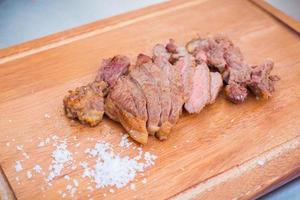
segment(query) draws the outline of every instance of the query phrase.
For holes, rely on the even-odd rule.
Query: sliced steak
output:
[[[279,77],[270,75],[271,71],[272,71],[274,63],[269,60],[264,63],[260,65],[252,67],[250,84],[249,82],[248,86],[255,96],[260,98],[267,99],[273,95],[271,94],[275,91],[274,86],[275,82],[279,80]]]
[[[73,119],[77,119],[83,124],[87,124],[91,126],[95,126],[102,120],[104,112],[104,91],[106,88],[105,82],[94,82],[89,84],[85,86],[79,87],[74,90],[70,90],[68,95],[63,99],[64,109],[67,117]]]
[[[192,84],[194,69],[195,65],[196,65],[194,57],[190,54],[187,51],[185,47],[178,47],[173,39],[170,39],[169,43],[166,46],[166,50],[170,53],[170,57],[169,61],[178,69],[180,70],[181,78],[183,83],[184,95],[184,99],[186,102],[190,95],[192,88]]]
[[[154,79],[147,72],[143,66],[142,64],[141,66],[137,66],[132,69],[129,74],[129,75],[138,87],[140,87],[145,97],[147,106],[148,116],[147,127],[149,134],[153,134],[159,130],[159,126],[161,111],[161,104],[159,94],[160,90],[157,85]]]
[[[168,136],[170,132],[173,125],[176,124],[182,112],[182,107],[184,103],[184,90],[181,77],[180,70],[172,65],[169,61],[170,55],[167,51],[163,45],[159,44],[154,47],[153,52],[154,58],[154,62],[157,66],[161,68],[163,72],[167,75],[169,81],[170,87],[171,104],[171,108],[169,116],[169,121],[163,124],[161,128],[156,135],[160,140],[166,139]]]
[[[158,94],[161,105],[161,112],[159,126],[160,130],[163,125],[164,124],[169,121],[169,117],[171,108],[171,102],[170,85],[169,80],[167,76],[163,71],[163,70],[153,63],[152,62],[148,62],[142,66],[149,74],[156,83],[156,84],[159,89],[159,90]]]
[[[226,36],[222,35],[218,35],[213,38],[201,38],[195,39],[189,42],[186,46],[189,52],[193,54],[198,62],[206,62],[210,68],[218,70],[222,75],[224,82],[230,86],[226,86],[225,94],[229,100],[235,103],[239,103],[243,102],[246,98],[248,94],[247,90],[247,86],[250,80],[251,69],[244,59],[242,54],[239,48],[234,46],[232,42]]]
[[[143,101],[141,96],[138,99],[142,101],[137,106],[137,97],[133,96],[137,94],[142,95],[136,89],[133,93],[133,85],[130,79],[126,76],[121,76],[117,81],[115,85],[111,90],[109,94],[106,99],[105,107],[105,111],[110,118],[112,115],[113,120],[119,121],[132,138],[139,143],[146,144],[148,139],[148,133],[146,127],[147,116],[144,113],[147,108],[142,108]]]
[[[113,87],[120,76],[126,73],[130,65],[130,61],[128,57],[120,55],[117,55],[112,58],[106,59],[103,60],[100,68],[96,77],[96,81],[105,81],[108,85],[109,87]]]
[[[221,74],[218,72],[210,72],[210,98],[211,96],[210,100],[210,104],[214,103],[223,85],[223,82]]]
[[[145,63],[151,62],[152,64],[152,58],[144,54],[140,54],[137,56],[136,65],[137,66],[139,66]]]
[[[197,113],[201,111],[210,101],[211,98],[210,93],[210,85],[211,87],[210,78],[210,73],[208,67],[205,63],[196,66],[195,71],[193,75],[193,81],[192,90],[188,100],[186,101],[184,106],[186,110],[190,113]]]

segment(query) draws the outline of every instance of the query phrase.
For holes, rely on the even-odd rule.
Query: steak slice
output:
[[[160,140],[167,139],[168,136],[171,130],[172,126],[176,124],[182,112],[182,107],[184,103],[184,91],[181,77],[180,70],[172,65],[169,61],[170,56],[163,45],[159,44],[158,44],[154,47],[153,52],[154,58],[154,62],[157,66],[161,68],[164,73],[168,77],[170,88],[171,104],[171,108],[169,116],[169,120],[163,124],[162,125],[160,129],[157,133],[156,135]]]
[[[132,86],[134,86],[128,76],[121,76],[117,81],[115,85],[111,90],[109,94],[106,99],[105,106],[105,110],[106,114],[114,120],[116,120],[121,123],[130,136],[136,141],[142,144],[146,144],[148,139],[148,133],[146,127],[147,116],[142,114],[146,108],[141,108],[143,104],[143,101],[139,102],[139,105],[137,105],[138,99],[132,95],[140,94],[138,90],[132,91],[133,90]],[[139,100],[143,99],[140,96]]]
[[[100,68],[97,75],[95,80],[98,81],[105,81],[111,89],[116,83],[119,77],[127,72],[128,68],[130,65],[130,61],[128,57],[121,55],[117,55],[112,58],[106,59],[103,60]]]
[[[103,98],[106,87],[106,82],[93,82],[85,86],[79,87],[74,90],[70,90],[68,95],[63,99],[64,109],[67,117],[73,119],[77,119],[83,124],[87,124],[91,126],[95,126],[100,123],[103,117],[104,111],[104,98]]]
[[[193,54],[198,62],[206,62],[210,68],[218,70],[222,75],[224,82],[230,86],[225,86],[225,94],[229,100],[235,103],[239,103],[243,102],[246,98],[248,94],[247,90],[247,86],[250,80],[251,69],[244,59],[244,58],[239,48],[234,46],[231,40],[227,37],[223,35],[218,35],[213,38],[199,38],[188,42],[186,46],[189,52]]]
[[[188,100],[186,101],[184,106],[186,110],[190,113],[198,113],[209,103],[211,98],[210,93],[211,84],[210,81],[210,73],[208,67],[205,63],[203,63],[196,66],[195,71],[193,75],[193,81],[192,90]]]
[[[169,116],[171,108],[171,102],[170,85],[169,80],[167,76],[158,66],[151,62],[146,63],[141,66],[147,71],[147,72],[155,82],[159,90],[158,94],[161,105],[161,111],[160,120],[158,125],[160,129],[169,120]]]
[[[180,70],[181,78],[183,83],[184,95],[184,100],[187,101],[190,95],[192,88],[192,82],[193,78],[194,68],[196,65],[194,57],[190,54],[187,51],[185,47],[177,47],[174,40],[170,39],[168,44],[166,46],[167,51],[171,54],[169,61],[177,68]]]
[[[135,67],[131,69],[129,75],[136,85],[141,88],[141,90],[145,96],[147,108],[148,116],[147,127],[149,134],[153,135],[159,130],[159,126],[161,111],[161,104],[159,94],[160,90],[157,85],[155,81],[143,66],[145,65],[146,64],[139,66],[135,66]]]
[[[213,104],[215,101],[223,85],[223,82],[221,74],[218,72],[210,72],[210,98],[211,96],[210,100],[210,104]]]

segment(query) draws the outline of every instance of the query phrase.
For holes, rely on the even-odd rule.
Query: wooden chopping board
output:
[[[76,160],[87,159],[82,152],[91,143],[90,138],[104,140],[117,145],[124,130],[117,124],[107,119],[96,128],[88,128],[71,122],[64,117],[62,107],[62,100],[67,90],[87,83],[93,79],[102,59],[118,54],[129,55],[133,60],[139,52],[148,53],[157,42],[166,42],[170,37],[183,44],[198,34],[203,35],[222,33],[228,34],[235,43],[241,48],[249,62],[254,64],[261,63],[266,58],[272,58],[275,62],[274,73],[282,77],[273,98],[268,101],[257,100],[251,96],[244,104],[236,105],[226,101],[221,94],[214,105],[207,106],[199,115],[184,115],[176,126],[170,138],[162,143],[151,137],[148,145],[142,148],[158,156],[155,166],[146,171],[144,175],[147,179],[147,185],[137,181],[135,190],[124,188],[103,196],[105,189],[95,190],[91,194],[94,199],[169,199],[249,199],[257,197],[298,175],[300,171],[300,43],[298,35],[250,2],[242,0],[227,1],[223,0],[208,0],[190,1],[176,0],[97,22],[81,27],[6,49],[0,50],[0,163],[14,194],[17,199],[60,199],[59,190],[65,189],[65,181],[62,175],[66,174],[81,181],[75,199],[88,199],[89,194],[85,188],[89,184],[87,180],[81,179],[82,169],[67,170],[48,187],[42,175],[35,175],[30,179],[26,179],[26,170],[31,169],[37,162],[46,170],[51,162],[52,145],[46,145],[41,148],[36,147],[42,139],[54,135],[81,143]],[[15,168],[15,161],[23,159],[24,172],[16,173]],[[26,160],[16,146],[22,146],[31,159]],[[105,130],[112,128],[112,134],[100,134]]]

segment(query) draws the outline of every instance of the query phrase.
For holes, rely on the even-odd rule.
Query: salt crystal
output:
[[[69,184],[66,186],[66,190],[71,191],[72,187],[73,186]]]
[[[19,177],[17,177],[15,178],[18,183],[20,181]]]
[[[74,170],[78,167],[76,165],[72,165],[71,169]]]
[[[8,122],[11,123],[13,121],[9,119]]]
[[[105,193],[102,195],[105,197],[108,195]]]
[[[50,118],[50,115],[46,113],[44,116],[46,118]]]
[[[135,190],[135,184],[131,183],[130,185],[130,189],[133,190]]]
[[[114,190],[113,189],[109,189],[109,192],[114,193]]]
[[[40,165],[36,164],[38,165],[35,165],[33,169],[34,169],[36,173],[41,173],[42,169]]]
[[[128,148],[132,143],[133,142],[129,142],[128,137],[130,137],[126,134],[127,135],[123,135],[121,138],[121,140],[119,144],[120,147],[127,147]]]
[[[74,146],[78,148],[80,145],[80,143],[78,143]]]
[[[32,178],[32,175],[31,171],[27,171],[27,178],[30,179]]]
[[[44,140],[43,142],[42,140],[38,145],[38,147],[43,147],[45,144]]]
[[[6,145],[8,148],[10,146],[10,142],[7,142]]]
[[[65,175],[64,178],[64,179],[69,180],[70,180],[70,179],[69,175]]]
[[[14,142],[15,140],[13,137],[12,141]]]
[[[145,177],[142,181],[143,184],[146,184],[147,183],[147,179]]]
[[[23,145],[18,145],[16,146],[17,150],[22,151],[23,149]]]
[[[47,180],[50,181],[54,179],[55,177],[60,175],[65,163],[71,160],[72,160],[72,155],[67,149],[67,145],[64,143],[60,143],[62,144],[57,145],[55,150],[53,151],[52,156],[53,159],[51,164],[49,168],[50,173],[49,174]]]
[[[25,152],[23,152],[22,155],[28,160],[30,158],[29,155]]]
[[[266,163],[265,162],[264,160],[260,160],[256,163],[258,163],[258,165],[262,166]]]
[[[62,196],[62,198],[65,198],[66,197],[66,193],[63,193]]]
[[[89,186],[88,185],[87,190],[89,190],[90,192],[94,191],[93,187]]]
[[[145,152],[144,157],[144,158],[146,162],[145,166],[148,167],[154,165],[154,160],[157,159],[157,156],[153,155],[148,152]]]
[[[45,144],[49,144],[50,142],[50,138],[46,138],[45,140]]]
[[[52,140],[58,140],[60,138],[56,135],[53,135],[52,138]]]
[[[22,171],[23,169],[23,168],[20,161],[16,161],[16,163],[15,168],[16,172]]]
[[[79,186],[79,182],[75,179],[73,179],[74,186],[78,187]]]

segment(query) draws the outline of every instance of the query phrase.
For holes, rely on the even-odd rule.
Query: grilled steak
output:
[[[221,74],[218,72],[210,72],[210,102],[209,102],[210,104],[214,103],[223,85],[223,82]]]
[[[138,88],[131,82],[130,77],[126,76],[121,76],[117,81],[114,87],[111,89],[109,94],[106,99],[105,106],[105,111],[109,117],[121,123],[130,136],[136,141],[142,144],[146,144],[148,139],[148,133],[146,129],[147,116],[145,112],[146,108],[146,104],[143,95],[140,93]]]
[[[186,110],[190,113],[197,113],[201,111],[204,107],[206,105],[209,103],[211,98],[210,93],[211,84],[210,81],[210,73],[208,68],[206,64],[204,63],[203,63],[196,66],[195,71],[193,75],[193,81],[192,90],[190,95],[184,106]]]
[[[74,90],[70,90],[68,95],[64,98],[63,102],[65,111],[67,117],[73,119],[78,119],[82,124],[86,124],[91,126],[95,126],[102,120],[104,112],[104,98],[103,98],[106,86],[105,82],[94,82],[85,86],[79,87]]]
[[[171,100],[170,87],[170,83],[168,78],[166,74],[164,74],[163,70],[153,63],[152,64],[152,59],[151,61],[147,63],[142,66],[149,75],[155,82],[159,90],[157,94],[158,98],[159,97],[161,108],[160,120],[158,125],[160,129],[169,120],[169,116],[171,108]]]
[[[169,62],[170,54],[169,54],[164,46],[160,44],[159,44],[154,47],[153,51],[154,57],[154,62],[157,66],[161,68],[164,73],[168,78],[170,86],[171,106],[171,108],[168,122],[167,122],[163,124],[161,129],[157,132],[156,136],[161,140],[166,139],[168,136],[170,132],[173,125],[176,124],[182,112],[182,107],[184,103],[184,90],[181,77],[180,70],[180,69],[175,67]]]
[[[161,104],[159,94],[160,90],[158,86],[153,78],[147,71],[144,66],[148,64],[148,62],[144,64],[139,66],[135,66],[130,72],[129,75],[137,86],[138,87],[140,88],[144,95],[146,100],[148,115],[147,128],[149,133],[153,135],[159,130],[159,126],[161,111]],[[149,65],[151,65],[151,63],[150,62]]]
[[[130,61],[128,57],[120,55],[117,55],[112,58],[106,59],[103,60],[100,68],[96,77],[96,81],[105,81],[108,85],[109,87],[113,87],[120,76],[126,73],[130,64]]]
[[[253,94],[258,97],[262,97],[266,98],[271,96],[272,90],[275,80],[279,79],[275,76],[271,76],[270,73],[272,67],[266,67],[268,66],[272,66],[272,64],[264,64],[257,67],[253,67],[251,68],[245,60],[239,48],[233,45],[232,41],[231,41],[226,37],[222,35],[218,35],[213,38],[200,38],[192,40],[187,43],[186,47],[188,51],[194,55],[197,61],[205,62],[213,69],[217,69],[222,75],[224,81],[227,85],[225,87],[225,94],[227,98],[231,101],[235,103],[239,103],[243,102],[246,98],[248,94],[247,88],[250,88]]]
[[[77,119],[82,123],[94,126],[101,121],[104,113],[110,118],[120,123],[133,139],[142,144],[147,144],[148,135],[154,135],[161,140],[167,139],[173,126],[177,123],[181,115],[183,106],[188,113],[198,113],[208,104],[214,103],[224,83],[226,98],[235,103],[241,103],[247,98],[249,89],[256,97],[267,99],[272,96],[274,89],[274,84],[280,78],[270,74],[273,67],[273,61],[267,61],[260,65],[251,66],[245,60],[239,48],[234,45],[231,40],[221,34],[214,37],[192,39],[185,47],[178,46],[172,38],[166,45],[158,44],[153,48],[153,55],[138,54],[135,65],[130,65],[130,59],[125,56],[118,55],[103,61],[94,82],[70,92],[64,99],[65,112],[68,118]]]

